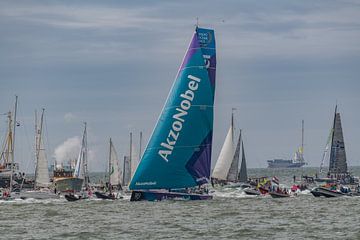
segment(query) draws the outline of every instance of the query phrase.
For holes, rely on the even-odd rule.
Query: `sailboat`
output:
[[[194,189],[208,183],[210,176],[213,121],[213,110],[215,87],[216,55],[214,30],[196,27],[194,34],[167,99],[141,160],[130,183],[129,188],[132,192],[131,201],[149,200],[178,199],[194,200],[211,199],[212,196],[200,191],[195,193]]]
[[[119,191],[122,190],[121,181],[121,175],[118,156],[114,146],[110,137],[109,157],[108,166],[108,178],[107,187],[108,191],[107,193],[96,191],[95,194],[98,198],[105,199],[109,199],[114,200],[118,198],[123,198],[119,195]]]
[[[246,162],[244,152],[242,143],[242,139],[241,128],[236,145],[234,147],[234,118],[232,112],[230,127],[221,150],[217,161],[212,174],[212,185],[218,184],[222,186],[233,187],[238,187],[241,185],[240,182],[245,183],[247,182],[247,175]],[[241,170],[239,172],[240,149],[243,153],[242,158]]]
[[[322,196],[329,197],[336,197],[346,195],[348,189],[346,188],[337,189],[338,184],[347,184],[351,185],[355,184],[355,179],[348,171],[346,156],[345,145],[343,135],[340,113],[336,111],[338,110],[336,105],[334,116],[332,128],[330,132],[331,137],[329,138],[331,143],[330,148],[329,162],[329,166],[328,173],[326,178],[316,178],[315,181],[320,182],[327,182],[329,187],[324,187],[322,186],[314,188],[311,192],[316,197]],[[324,159],[328,150],[328,143],[323,155],[323,159]],[[321,166],[324,164],[322,162]]]
[[[74,171],[64,171],[63,169],[59,169],[54,171],[54,179],[56,190],[60,192],[66,192],[70,193],[81,192],[83,185],[87,188],[89,183],[88,179],[87,166],[87,134],[86,123],[84,123],[84,130],[82,138],[82,142],[80,150]]]
[[[0,158],[0,190],[0,199],[11,199],[15,198],[15,191],[19,190],[21,185],[31,188],[33,187],[33,182],[29,181],[25,178],[25,174],[19,171],[19,164],[15,162],[15,135],[16,127],[20,126],[17,120],[18,96],[15,96],[15,103],[14,110],[7,113],[7,117],[8,121],[8,127],[3,144],[1,149]]]
[[[42,112],[40,120],[40,124],[38,124],[37,116],[37,112],[35,110],[35,157],[36,161],[35,178],[34,189],[29,191],[20,191],[20,198],[23,199],[29,198],[40,199],[59,198],[59,195],[50,190],[51,183],[49,176],[48,163],[44,146],[43,131],[43,127],[44,113],[45,109],[42,109]]]
[[[13,199],[12,192],[14,186],[18,185],[18,182],[16,181],[14,171],[19,169],[18,165],[14,161],[15,134],[16,124],[17,124],[16,120],[17,102],[18,98],[16,95],[14,114],[10,111],[7,113],[8,121],[8,129],[2,149],[0,157],[0,188],[5,189],[0,191],[0,199],[4,200],[8,200]],[[12,119],[12,114],[14,116]]]

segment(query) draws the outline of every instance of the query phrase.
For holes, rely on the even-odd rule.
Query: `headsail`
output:
[[[82,142],[78,158],[76,164],[73,176],[77,178],[81,178],[86,180],[87,176],[86,170],[87,158],[87,139],[86,122],[85,124],[84,131],[82,139]]]
[[[330,175],[331,173],[342,174],[347,173],[347,168],[346,155],[341,122],[340,113],[337,113],[337,107],[336,105],[335,111],[332,136],[331,147],[330,158],[329,171]]]
[[[35,180],[35,188],[42,187],[47,187],[51,185],[49,176],[48,163],[44,146],[44,141],[42,131],[43,131],[43,127],[44,109],[42,109],[42,113],[40,121],[40,125],[38,127],[37,122],[36,122],[35,127],[36,143],[36,147],[35,151],[36,155],[36,159]],[[35,116],[35,121],[38,121],[37,120],[37,116]]]
[[[119,161],[117,153],[113,144],[112,140],[110,138],[110,142],[109,169],[109,179],[110,185],[114,186],[118,186],[121,185],[121,171],[119,165]]]
[[[247,171],[246,160],[245,156],[243,140],[242,141],[242,159],[241,166],[239,174],[239,178],[238,178],[240,182],[244,182],[244,183],[248,181]]]
[[[122,179],[122,184],[125,186],[129,185],[129,184],[131,177],[131,165],[130,156],[124,156],[123,162]]]
[[[227,179],[229,181],[230,181],[234,182],[238,180],[239,168],[239,161],[241,142],[241,128],[240,131],[237,143],[235,150],[230,168],[228,172]]]
[[[213,109],[215,86],[216,59],[214,31],[209,29],[196,28],[195,32],[164,107],[137,169],[130,183],[130,189],[158,189],[181,188],[191,187],[205,183],[209,181],[211,162],[211,156],[213,121]]]
[[[325,159],[329,158],[328,157],[329,148],[332,140],[333,130],[333,128],[331,128],[327,141],[322,157],[322,160],[320,166],[319,172],[321,173],[323,172],[324,162],[325,164]]]

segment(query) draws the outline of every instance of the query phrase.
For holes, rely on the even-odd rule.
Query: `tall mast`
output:
[[[139,146],[139,162],[141,160],[142,150],[142,131],[140,131],[140,135]]]
[[[87,145],[87,124],[88,123],[84,122],[84,140],[83,138],[84,144],[84,158],[84,169],[85,187],[88,191],[89,180],[88,171],[88,167],[87,150],[88,152]]]
[[[130,152],[129,157],[130,171],[130,177],[132,174],[132,132],[130,132]]]
[[[124,187],[125,185],[125,176],[126,170],[125,172],[126,168],[125,170],[126,162],[127,157],[125,156],[124,155],[123,167],[123,171],[122,176],[123,174],[122,179],[122,183]]]
[[[3,158],[4,158],[4,166],[5,166],[11,162],[10,157],[12,157],[12,125],[11,112],[10,110],[7,114],[8,122],[8,130],[6,140],[6,142],[1,153],[0,160]]]
[[[12,142],[13,140],[12,147],[12,162],[14,162],[14,156],[15,140],[15,132],[17,123],[16,119],[17,115],[17,105],[18,97],[16,94],[15,98],[16,96],[15,105],[14,116],[13,129],[13,133]]]
[[[10,184],[10,193],[12,190],[13,177],[14,171],[14,158],[15,134],[16,124],[17,106],[18,96],[16,95],[15,103],[14,116],[13,128],[12,145],[12,154],[11,167]]]
[[[112,168],[111,163],[111,155],[112,141],[110,137],[109,152],[109,164],[108,168],[109,166],[108,181],[108,187],[111,194],[111,187],[112,189],[111,184],[111,180],[110,182],[111,176],[111,168],[112,170],[111,166]]]
[[[232,142],[234,145],[234,112],[236,109],[237,108],[232,108],[231,122],[232,136]]]
[[[302,137],[301,146],[303,152],[304,149],[304,120],[302,120]]]
[[[40,123],[40,127],[38,130],[37,121],[37,113],[35,109],[35,130],[36,138],[35,136],[36,141],[35,154],[36,160],[35,177],[35,184],[34,188],[36,188],[36,181],[38,172],[38,168],[39,162],[38,164],[41,144],[42,138],[41,140],[42,134],[43,123],[44,111],[45,110],[43,107]]]

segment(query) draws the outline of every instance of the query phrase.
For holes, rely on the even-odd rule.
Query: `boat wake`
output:
[[[257,196],[253,195],[249,195],[244,192],[241,188],[224,188],[222,189],[213,189],[211,193],[214,197],[225,198],[253,198]]]

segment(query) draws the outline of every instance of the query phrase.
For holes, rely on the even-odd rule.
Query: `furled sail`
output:
[[[347,165],[345,147],[341,122],[340,113],[337,113],[337,106],[335,109],[334,123],[333,126],[333,131],[331,145],[330,159],[329,170],[330,173],[342,174],[347,173]]]
[[[182,188],[191,187],[209,182],[211,162],[212,133],[213,127],[213,108],[215,88],[215,77],[216,65],[215,42],[214,31],[197,27],[168,97],[145,151],[133,177],[130,184],[130,189],[159,189]]]

